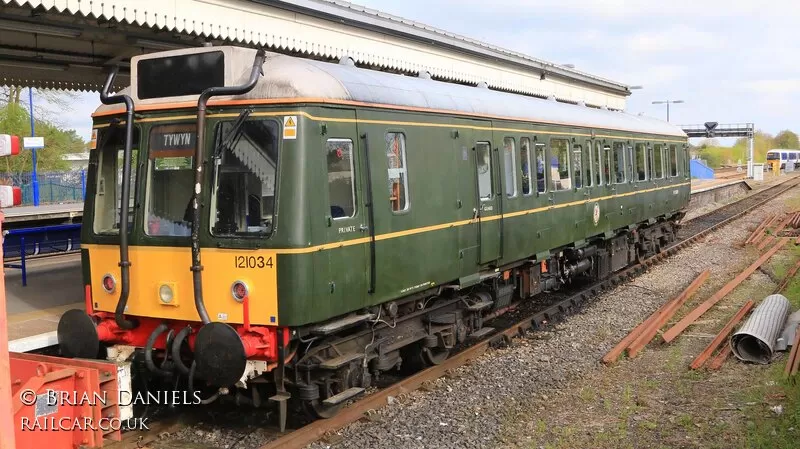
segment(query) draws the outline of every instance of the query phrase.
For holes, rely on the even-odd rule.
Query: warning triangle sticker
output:
[[[285,123],[285,126],[290,127],[295,127],[296,125],[294,120],[293,117],[288,117]]]

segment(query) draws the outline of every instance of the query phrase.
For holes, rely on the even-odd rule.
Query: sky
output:
[[[643,85],[629,97],[627,111],[666,119],[666,106],[650,104],[655,100],[682,100],[686,103],[670,106],[670,122],[677,124],[698,124],[708,121],[723,123],[753,122],[758,129],[774,134],[785,128],[800,132],[797,113],[800,100],[800,1],[706,0],[634,1],[610,0],[361,0],[355,3],[556,63],[574,64],[576,69],[631,85]],[[63,123],[88,140],[91,126],[90,114],[99,103],[98,94],[82,94],[73,111],[61,118]]]

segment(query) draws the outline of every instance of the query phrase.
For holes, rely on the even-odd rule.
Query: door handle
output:
[[[473,215],[472,219],[474,220],[478,218],[479,213],[477,208],[473,208]]]
[[[363,224],[361,224],[359,228],[361,232],[362,231],[363,232],[369,229],[369,227]]]

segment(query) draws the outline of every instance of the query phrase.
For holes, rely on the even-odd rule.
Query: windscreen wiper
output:
[[[217,188],[217,182],[219,166],[221,165],[222,156],[225,150],[229,150],[235,147],[241,137],[241,133],[244,124],[252,112],[252,108],[247,108],[241,112],[232,126],[226,135],[221,137],[214,150],[212,158],[214,169],[212,183],[213,193],[216,194]]]

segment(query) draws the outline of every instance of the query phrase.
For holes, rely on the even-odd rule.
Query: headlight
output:
[[[173,290],[170,286],[165,284],[159,288],[159,297],[163,303],[168,304],[172,302],[174,294]]]

